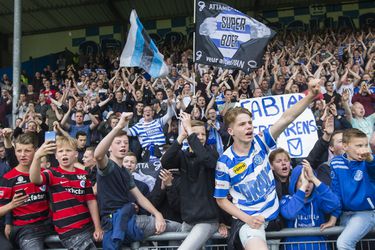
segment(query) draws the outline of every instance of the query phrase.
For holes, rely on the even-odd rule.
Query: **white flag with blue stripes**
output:
[[[149,36],[143,26],[139,19],[135,10],[132,10],[130,17],[130,22],[131,26],[128,35],[126,44],[124,49],[121,55],[120,62],[120,67],[138,67],[142,68],[150,75],[154,78],[164,76],[168,74],[169,70],[167,66],[164,61],[164,57],[158,50],[155,44]]]

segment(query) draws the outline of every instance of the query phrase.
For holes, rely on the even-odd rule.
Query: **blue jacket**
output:
[[[111,215],[102,217],[101,222],[102,222],[102,226],[105,232],[103,240],[103,249],[110,250],[117,250],[122,249],[123,243],[130,243],[135,241],[139,241],[143,239],[143,231],[137,226],[136,222],[136,218],[135,209],[133,204],[129,202],[112,214]]]
[[[335,210],[337,210],[340,205],[338,197],[332,192],[328,186],[322,183],[317,187],[315,187],[310,196],[305,200],[305,192],[301,191],[300,189],[296,190],[296,185],[301,174],[302,170],[302,166],[299,165],[293,169],[290,179],[289,190],[289,195],[284,196],[281,202],[281,214],[286,220],[286,224],[288,228],[295,228],[318,227],[325,222],[325,214],[328,214]],[[300,250],[311,249],[329,249],[329,247],[322,243],[317,243],[315,244],[287,244],[284,249],[296,249]],[[304,237],[289,237],[285,239],[285,242],[325,241],[325,236],[306,236]]]
[[[348,159],[345,154],[343,155],[337,156],[332,159],[330,164],[332,181],[331,186],[333,191],[339,198],[341,202],[343,211],[356,211],[375,210],[375,159],[371,162],[361,161],[352,161]],[[341,210],[337,213],[341,215]]]

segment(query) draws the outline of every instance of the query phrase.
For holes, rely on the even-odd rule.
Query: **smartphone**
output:
[[[48,141],[56,141],[56,132],[54,131],[46,131],[45,134],[45,142]]]
[[[15,190],[15,194],[22,194],[22,196],[26,195],[26,191],[24,189],[20,189],[16,191]]]

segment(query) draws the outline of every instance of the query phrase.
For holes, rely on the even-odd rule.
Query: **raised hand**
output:
[[[121,115],[120,119],[117,125],[115,126],[121,129],[125,128],[125,127],[129,122],[133,115],[133,113],[131,112],[123,112]]]
[[[320,94],[320,79],[311,79],[308,84],[309,91],[309,95],[312,95],[310,96],[315,97]]]

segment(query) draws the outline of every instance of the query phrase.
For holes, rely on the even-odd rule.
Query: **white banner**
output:
[[[310,108],[307,108],[297,119],[293,121],[283,133],[279,137],[277,141],[277,146],[286,149],[292,158],[302,158],[307,157],[309,153],[318,139],[316,121],[315,123],[315,118]],[[302,94],[288,94],[286,95],[281,95],[271,96],[241,100],[237,105],[245,108],[251,111],[253,117],[254,133],[258,133],[266,128],[271,127],[281,116],[286,110],[295,104],[305,96]]]

